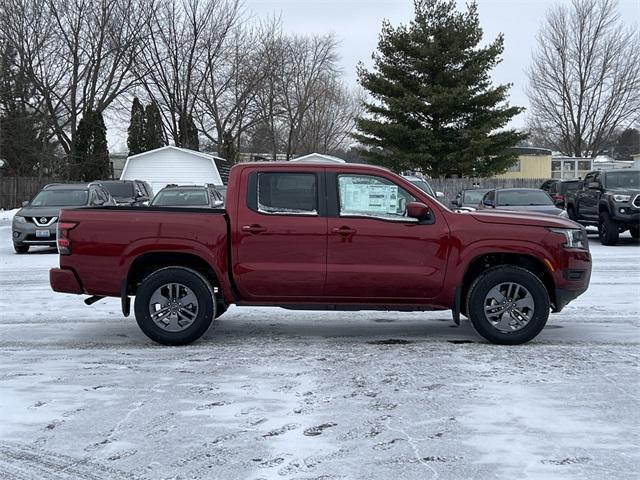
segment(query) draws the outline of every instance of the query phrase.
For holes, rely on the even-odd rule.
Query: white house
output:
[[[291,161],[294,162],[315,163],[319,162],[324,163],[346,163],[346,161],[340,158],[334,156],[316,153],[312,153],[307,155],[306,155],[292,159]]]
[[[168,184],[189,185],[199,185],[208,184],[223,185],[222,180],[216,164],[216,160],[224,162],[221,158],[208,154],[174,146],[166,146],[157,149],[134,155],[128,157],[120,177],[121,180],[132,180],[137,179],[146,181],[151,184],[153,191],[157,192]]]

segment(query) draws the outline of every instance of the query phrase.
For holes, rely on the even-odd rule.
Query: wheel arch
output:
[[[547,290],[551,302],[554,306],[556,302],[555,283],[549,270],[540,259],[532,255],[502,252],[493,252],[491,253],[484,253],[475,257],[469,264],[462,279],[460,301],[461,312],[466,316],[466,303],[470,288],[475,279],[490,268],[503,265],[509,265],[521,267],[531,272],[539,278]]]
[[[143,280],[149,275],[157,270],[169,267],[183,267],[191,269],[202,275],[210,284],[214,291],[221,291],[223,287],[219,279],[219,275],[207,261],[196,254],[192,253],[165,251],[156,251],[143,254],[134,259],[129,267],[126,278],[126,284],[123,288],[124,295],[135,295],[138,287]],[[225,302],[224,297],[224,292],[220,292],[223,294],[215,296],[218,302]]]

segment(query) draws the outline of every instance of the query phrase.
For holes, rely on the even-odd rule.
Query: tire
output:
[[[539,278],[531,272],[521,267],[503,265],[491,268],[477,278],[471,285],[467,299],[467,312],[473,326],[479,334],[491,343],[505,345],[517,345],[525,343],[536,337],[542,330],[546,324],[550,309],[550,299],[546,288]],[[510,293],[515,293],[513,302],[509,302]],[[485,313],[485,306],[495,307]]]
[[[604,211],[599,214],[598,230],[599,238],[602,244],[610,246],[616,245],[618,241],[619,237],[619,229],[618,225],[615,221],[611,219],[608,211]]]
[[[14,244],[14,249],[17,254],[24,254],[28,253],[30,247],[28,246],[30,245],[20,245]]]
[[[199,339],[207,330],[211,324],[216,314],[216,305],[215,294],[208,280],[196,271],[182,267],[167,267],[153,272],[142,281],[136,293],[134,309],[137,323],[145,335],[156,342],[165,345],[187,345]],[[156,312],[152,318],[152,311]]]
[[[577,221],[577,217],[576,213],[575,208],[573,205],[569,205],[567,208],[567,214],[570,220]]]

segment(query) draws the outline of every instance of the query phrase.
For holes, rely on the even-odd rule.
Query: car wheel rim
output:
[[[486,318],[492,326],[502,333],[511,333],[520,330],[528,325],[533,317],[535,310],[535,303],[532,295],[525,287],[520,284],[512,282],[506,282],[497,285],[490,289],[485,298],[484,305],[484,313]]]
[[[179,283],[169,283],[161,286],[151,295],[149,302],[149,313],[152,320],[159,328],[168,332],[179,332],[188,328],[193,322],[197,316],[198,312],[198,301],[194,292],[188,287]]]

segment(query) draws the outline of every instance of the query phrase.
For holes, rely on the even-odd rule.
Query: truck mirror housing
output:
[[[21,203],[22,207],[27,207],[29,205],[29,201],[24,201]]]
[[[428,206],[423,203],[419,202],[409,202],[406,206],[407,216],[413,218],[420,220],[422,220],[428,217],[430,211]]]
[[[590,182],[587,184],[587,188],[590,189],[600,189],[600,184],[597,182]]]
[[[482,204],[486,207],[494,208],[494,201],[489,199],[483,199]]]

